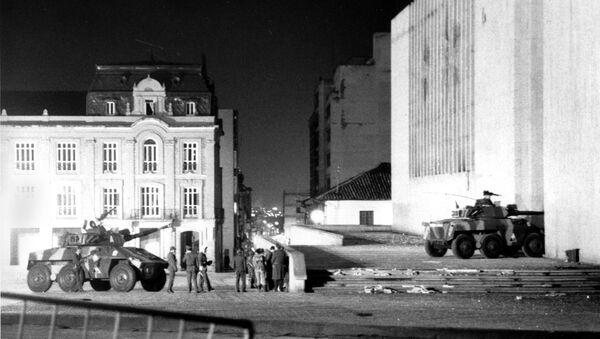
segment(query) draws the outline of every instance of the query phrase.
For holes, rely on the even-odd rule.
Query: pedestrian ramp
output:
[[[237,337],[254,338],[254,327],[252,322],[248,320],[227,318],[128,306],[117,305],[79,300],[63,299],[40,296],[5,292],[1,292],[1,299],[12,299],[22,302],[20,313],[12,313],[2,312],[2,338],[66,338],[70,337],[89,338],[111,338],[134,337],[153,338],[164,337],[181,339],[186,338]]]

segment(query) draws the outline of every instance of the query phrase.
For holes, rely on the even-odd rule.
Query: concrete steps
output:
[[[422,292],[428,291],[446,293],[477,293],[558,294],[562,293],[577,294],[600,294],[600,269],[562,270],[486,270],[464,269],[450,270],[446,269],[438,270],[402,270],[360,269],[314,270],[308,272],[309,284],[315,292],[352,291],[356,293],[365,291],[365,287],[380,287],[394,293],[414,291],[423,288]]]

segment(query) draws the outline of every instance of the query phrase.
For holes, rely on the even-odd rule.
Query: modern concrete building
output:
[[[332,81],[321,80],[316,89],[314,110],[309,120],[310,138],[310,192],[313,196],[321,193],[350,178],[383,162],[389,162],[390,156],[390,72],[389,33],[376,33],[373,37],[373,56],[369,58],[353,58],[347,63],[337,67]]]
[[[449,216],[457,201],[461,206],[471,202],[461,196],[479,197],[484,189],[499,193],[503,203],[515,203],[525,210],[545,210],[546,256],[562,258],[565,250],[579,248],[581,260],[600,263],[600,251],[596,245],[600,240],[600,230],[590,222],[599,218],[600,208],[582,210],[582,206],[600,206],[598,141],[600,141],[598,115],[593,113],[599,103],[600,55],[598,51],[600,25],[593,20],[600,14],[599,4],[593,1],[489,0],[441,1],[416,0],[392,21],[392,196],[395,229],[422,233],[421,222]]]
[[[188,245],[208,248],[208,255],[216,270],[220,270],[226,250],[232,251],[236,215],[233,201],[236,194],[237,168],[236,112],[231,110],[217,110],[212,86],[201,65],[135,64],[98,66],[87,99],[86,115],[68,116],[54,116],[47,113],[35,116],[10,116],[4,110],[0,120],[0,189],[2,193],[2,230],[6,234],[2,246],[2,264],[26,265],[28,252],[58,246],[60,238],[65,232],[81,233],[84,220],[93,220],[105,211],[113,210],[103,222],[106,228],[128,229],[133,233],[171,223],[176,226],[132,241],[128,245],[142,247],[159,256],[165,257],[170,246],[176,246],[180,256]]]

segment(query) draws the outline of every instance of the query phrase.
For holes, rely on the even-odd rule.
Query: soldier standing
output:
[[[283,287],[283,280],[285,276],[285,259],[286,255],[281,245],[278,244],[276,250],[272,256],[272,278],[274,282],[274,290],[275,292],[279,291],[282,292],[284,288]]]
[[[73,289],[74,292],[83,292],[83,285],[85,278],[84,272],[82,266],[82,264],[81,247],[77,247],[74,255],[72,260],[74,265],[76,280],[77,278],[77,283],[76,285]]]
[[[246,277],[247,265],[245,257],[242,250],[238,249],[233,259],[233,265],[236,277],[236,292],[240,292],[239,283],[241,279],[242,282],[242,292],[246,292]]]
[[[175,254],[176,249],[174,246],[170,247],[170,251],[167,256],[169,277],[167,292],[170,293],[175,293],[172,289],[174,281],[175,275],[176,270],[177,272],[177,260]]]
[[[184,257],[182,261],[186,264],[187,283],[188,287],[188,292],[191,292],[192,280],[196,293],[199,293],[198,287],[196,279],[196,275],[198,271],[199,263],[197,254],[191,251],[191,246],[186,245],[186,252]]]
[[[207,273],[207,267],[212,263],[207,260],[206,252],[208,248],[209,247],[204,247],[204,250],[199,253],[200,271],[198,275],[200,291],[204,291],[204,283],[206,280],[207,290],[208,291],[214,290],[212,289]]]

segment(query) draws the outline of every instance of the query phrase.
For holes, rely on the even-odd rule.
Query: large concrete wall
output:
[[[543,103],[544,107],[544,198],[546,225],[546,256],[563,258],[564,250],[579,248],[581,261],[600,263],[600,155],[600,115],[597,110],[600,105],[600,25],[598,21],[600,14],[600,2],[592,0],[586,1],[544,1],[543,51],[544,89]]]
[[[501,203],[516,203],[524,209],[543,209],[543,186],[541,180],[541,129],[532,133],[540,124],[541,115],[539,69],[534,63],[541,53],[541,41],[532,39],[532,34],[538,26],[531,26],[531,18],[539,19],[539,1],[517,2],[513,0],[456,1],[415,1],[392,21],[392,168],[394,228],[402,231],[421,232],[421,222],[449,216],[456,203],[460,205],[472,204],[472,200],[460,196],[478,198],[485,189],[501,194]],[[434,127],[411,138],[421,123],[430,124]],[[428,95],[419,94],[422,86],[427,86]],[[449,44],[445,39],[448,34],[454,38]],[[420,82],[422,78],[430,79],[424,85]],[[533,52],[521,51],[525,47]]]

